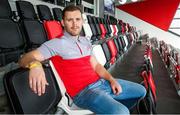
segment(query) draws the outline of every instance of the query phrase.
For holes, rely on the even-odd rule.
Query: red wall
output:
[[[132,15],[136,16],[136,17],[141,19],[157,27],[166,31],[167,31],[169,27],[177,9],[180,2],[180,0],[145,0],[147,1],[133,3],[129,4],[122,5],[117,7],[118,8]]]

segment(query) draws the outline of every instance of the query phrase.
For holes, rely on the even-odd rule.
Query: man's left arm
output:
[[[114,94],[119,95],[122,91],[122,89],[120,85],[112,76],[102,65],[98,62],[94,56],[91,56],[90,61],[92,67],[97,74],[102,78],[104,78],[104,79],[109,81],[113,92]]]

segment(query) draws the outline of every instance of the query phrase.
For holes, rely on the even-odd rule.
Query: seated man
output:
[[[40,62],[45,60],[53,56],[58,55],[61,57],[61,62],[59,66],[62,67],[62,73],[61,78],[66,88],[67,92],[72,98],[75,104],[81,108],[88,109],[98,114],[129,114],[129,109],[135,105],[137,101],[145,96],[146,92],[145,88],[139,84],[134,83],[132,82],[119,79],[114,79],[110,73],[101,65],[97,61],[93,55],[91,51],[92,48],[90,43],[87,38],[79,36],[80,32],[82,28],[83,21],[82,16],[82,12],[80,8],[76,6],[71,5],[64,8],[62,15],[63,19],[62,24],[64,27],[64,34],[61,38],[53,39],[44,43],[38,48],[26,54],[21,58],[19,62],[20,66],[26,68],[26,67],[30,69],[29,78],[29,84],[32,91],[40,96],[45,93],[45,88],[48,84],[45,77],[45,74]]]

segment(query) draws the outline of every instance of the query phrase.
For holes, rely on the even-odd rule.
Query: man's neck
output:
[[[66,31],[63,32],[65,33],[72,37],[73,38],[78,39],[79,37],[79,35],[73,35]]]

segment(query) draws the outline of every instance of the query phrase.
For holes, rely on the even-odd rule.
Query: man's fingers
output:
[[[115,87],[112,87],[113,93],[116,94],[116,90]]]
[[[35,92],[33,93],[37,93],[36,80],[37,79],[32,79],[32,90]]]
[[[45,92],[46,83],[44,82],[42,82],[42,84],[41,89],[42,87],[41,91],[42,89],[42,94],[46,93]]]
[[[120,88],[116,88],[116,95],[119,95],[121,93]]]
[[[116,95],[119,95],[122,91],[121,87],[119,86],[120,87],[116,86],[112,86],[113,93]]]
[[[41,96],[42,92],[41,91],[42,88],[40,87],[42,87],[41,82],[42,81],[38,81],[37,84],[37,86],[38,96]]]
[[[32,79],[29,78],[29,85],[32,90],[33,85],[32,87]]]

